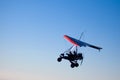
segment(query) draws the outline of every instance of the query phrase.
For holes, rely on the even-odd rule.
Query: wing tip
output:
[[[101,49],[104,49],[102,48],[97,49],[99,50],[100,53]]]

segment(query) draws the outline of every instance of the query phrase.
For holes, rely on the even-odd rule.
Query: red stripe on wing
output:
[[[65,35],[64,34],[64,38],[74,45],[77,46],[78,46],[78,44],[72,40],[69,36]]]

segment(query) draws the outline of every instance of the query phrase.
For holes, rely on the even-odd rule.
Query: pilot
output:
[[[75,57],[77,56],[77,52],[75,51],[73,52]]]
[[[78,59],[82,60],[83,58],[82,53],[78,53],[78,55],[76,51],[72,52],[74,53],[74,59]]]
[[[73,56],[72,52],[70,51],[67,55],[70,57],[71,56]]]
[[[74,55],[70,50],[69,54],[67,54],[69,58],[69,60],[73,61],[72,60],[74,59]]]
[[[83,56],[81,52],[80,54],[79,52],[78,57],[80,60],[83,60]]]

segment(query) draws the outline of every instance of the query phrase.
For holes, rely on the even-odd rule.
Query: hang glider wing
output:
[[[82,47],[82,46],[86,47],[86,46],[96,49],[100,51],[102,48],[100,47],[95,46],[82,41],[76,39],[66,35],[64,35],[64,38],[74,45],[74,46],[78,46]]]

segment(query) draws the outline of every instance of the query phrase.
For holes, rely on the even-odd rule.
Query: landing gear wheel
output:
[[[71,68],[74,68],[75,66],[75,64],[73,63],[71,63]]]
[[[78,67],[79,65],[80,64],[76,63],[75,66]]]
[[[59,62],[63,61],[61,60],[63,59],[59,57],[57,60]]]

